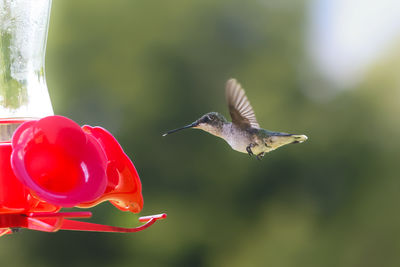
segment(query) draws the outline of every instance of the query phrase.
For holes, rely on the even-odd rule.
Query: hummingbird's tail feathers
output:
[[[272,150],[274,150],[280,147],[288,144],[292,144],[301,143],[307,140],[309,138],[305,135],[301,135],[291,134],[276,132],[269,136],[264,140],[267,146],[268,147]]]
[[[301,143],[307,140],[309,138],[305,135],[292,135],[295,140],[291,143]]]

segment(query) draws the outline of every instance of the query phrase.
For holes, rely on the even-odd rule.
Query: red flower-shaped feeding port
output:
[[[99,225],[85,222],[67,220],[68,217],[81,218],[90,217],[90,212],[57,213],[61,208],[66,207],[88,208],[108,200],[120,210],[137,213],[141,211],[143,204],[140,179],[134,166],[113,136],[103,128],[86,126],[81,127],[70,119],[60,116],[50,116],[39,120],[28,121],[19,126],[12,137],[12,143],[0,143],[0,169],[2,173],[0,180],[0,234],[10,233],[10,228],[21,227],[45,231],[56,231],[60,229],[74,230],[118,232],[133,232],[147,228],[157,220],[165,218],[165,214],[142,217],[138,220],[148,223],[137,228],[123,228]]]
[[[94,137],[98,141],[105,151],[108,160],[107,169],[107,186],[102,196],[93,201],[82,203],[77,206],[82,207],[91,207],[103,201],[108,200],[119,209],[125,211],[130,211],[135,213],[140,212],[143,206],[143,200],[141,192],[141,183],[137,172],[134,166],[128,157],[123,151],[120,145],[112,135],[104,129],[100,127],[93,127],[86,125],[82,127],[82,128],[86,134]]]

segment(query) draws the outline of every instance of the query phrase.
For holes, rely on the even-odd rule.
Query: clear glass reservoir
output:
[[[51,4],[51,0],[0,0],[0,142],[9,139],[10,135],[16,127],[21,121],[53,115],[53,111],[46,83],[44,65],[46,43]]]

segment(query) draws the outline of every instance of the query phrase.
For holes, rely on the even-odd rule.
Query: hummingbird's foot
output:
[[[246,147],[246,151],[247,151],[250,157],[251,155],[252,157],[253,153],[251,149],[250,145]]]
[[[264,157],[265,153],[266,152],[262,152],[256,156],[258,160],[260,160]]]
[[[251,148],[256,146],[256,144],[252,143],[250,143],[246,148],[247,153],[248,151],[249,156],[251,156],[255,154],[253,153]]]

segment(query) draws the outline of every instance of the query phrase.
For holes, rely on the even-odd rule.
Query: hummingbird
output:
[[[230,115],[233,122],[230,122],[221,114],[217,112],[210,112],[205,114],[191,124],[164,133],[163,136],[185,129],[190,128],[200,129],[218,137],[222,138],[230,145],[232,149],[244,153],[248,153],[250,156],[255,155],[258,160],[262,159],[266,153],[288,144],[301,143],[309,138],[305,135],[290,134],[281,132],[271,131],[261,128],[257,120],[253,109],[240,83],[235,79],[229,79],[226,83],[225,93]]]

